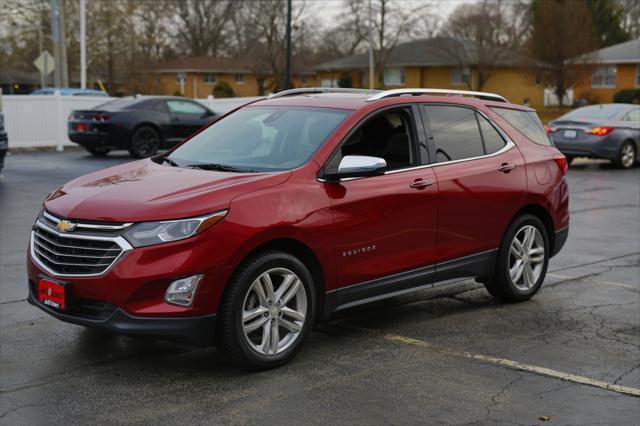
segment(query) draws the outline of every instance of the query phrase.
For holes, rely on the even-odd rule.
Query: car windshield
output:
[[[580,108],[570,112],[559,118],[558,121],[563,121],[576,120],[580,121],[597,120],[611,120],[619,114],[628,109],[628,107],[624,105],[593,105]]]
[[[304,164],[349,114],[347,110],[324,108],[269,106],[249,106],[241,109],[223,118],[172,152],[168,159],[180,166],[201,166],[213,169],[232,171],[268,171],[289,170]]]

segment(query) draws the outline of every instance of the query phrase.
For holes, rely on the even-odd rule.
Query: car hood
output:
[[[89,174],[71,181],[49,195],[45,203],[45,208],[55,214],[72,219],[121,222],[134,222],[183,218],[201,215],[228,208],[232,199],[239,195],[277,185],[287,180],[292,172],[258,173],[234,173],[181,168],[157,164],[151,160],[147,159],[113,167]]]

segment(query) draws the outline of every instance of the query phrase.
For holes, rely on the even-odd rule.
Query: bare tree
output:
[[[469,67],[475,71],[475,78],[468,81],[469,88],[476,90],[481,90],[493,73],[497,66],[503,65],[507,62],[514,62],[514,54],[521,46],[529,29],[527,18],[528,8],[524,7],[522,2],[518,2],[499,0],[482,0],[478,3],[459,5],[451,14],[443,30],[443,34],[455,39],[442,44],[441,48],[447,52],[461,67]]]
[[[624,18],[622,24],[622,29],[633,39],[640,37],[640,1],[636,0],[617,0],[618,7],[623,11]]]
[[[175,32],[179,46],[187,55],[200,56],[208,55],[217,56],[225,52],[225,46],[228,40],[228,35],[234,13],[243,2],[230,0],[179,0],[172,3],[176,19]]]
[[[532,33],[527,44],[527,49],[533,57],[546,64],[543,70],[542,76],[546,83],[552,85],[561,105],[568,88],[584,77],[585,67],[575,67],[570,61],[575,57],[592,51],[598,48],[591,25],[591,14],[585,3],[581,1],[557,0],[547,0],[533,3],[532,10],[533,15],[532,24]]]
[[[375,67],[378,74],[380,87],[385,87],[384,74],[389,54],[400,42],[408,40],[414,37],[417,31],[417,24],[425,18],[425,12],[428,6],[425,4],[416,8],[407,8],[399,2],[391,0],[376,0],[372,2],[372,20],[371,25],[373,29],[373,34],[372,41],[374,48]]]

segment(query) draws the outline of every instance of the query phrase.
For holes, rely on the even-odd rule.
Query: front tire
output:
[[[254,370],[270,369],[285,364],[295,356],[313,325],[316,312],[316,288],[311,274],[306,266],[297,258],[285,252],[277,251],[269,251],[250,258],[235,272],[221,305],[217,334],[217,346],[227,354],[232,362],[243,368]]]
[[[135,130],[131,138],[130,144],[128,149],[132,157],[137,158],[145,158],[154,155],[157,151],[160,145],[160,137],[158,132],[153,127],[143,126]]]
[[[632,168],[635,164],[637,155],[636,148],[635,144],[631,141],[625,141],[622,145],[618,155],[618,159],[614,162],[617,166],[623,169],[628,169]]]
[[[528,300],[538,291],[544,280],[548,265],[550,249],[549,240],[546,229],[542,222],[535,216],[526,214],[518,217],[512,222],[503,238],[496,261],[493,274],[485,286],[491,295],[506,302],[518,302]]]

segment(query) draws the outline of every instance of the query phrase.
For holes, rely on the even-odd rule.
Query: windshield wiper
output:
[[[175,167],[180,167],[180,165],[176,162],[168,157],[164,157],[162,158],[163,162],[167,163],[172,166]]]
[[[231,172],[242,173],[255,172],[255,170],[249,169],[240,168],[228,165],[216,163],[198,163],[194,164],[189,164],[184,167],[195,168],[205,170],[211,170],[218,171]]]

